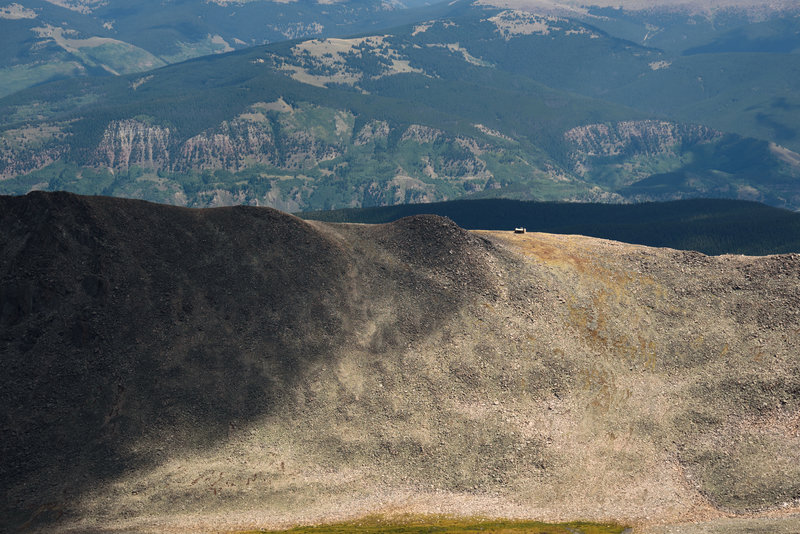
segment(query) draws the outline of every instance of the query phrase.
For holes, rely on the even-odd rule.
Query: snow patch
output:
[[[486,20],[496,25],[496,30],[507,41],[515,37],[523,35],[549,35],[553,32],[563,31],[565,35],[588,35],[592,38],[599,38],[597,34],[584,27],[574,27],[567,29],[563,26],[571,24],[567,19],[549,15],[541,15],[519,10],[505,10]]]
[[[662,60],[661,61],[657,61],[649,63],[649,67],[654,71],[669,68],[673,62]]]
[[[242,5],[247,3],[262,0],[206,0],[206,3],[212,4],[216,4],[221,6],[226,7],[230,5]],[[298,0],[266,0],[278,3],[292,3]]]
[[[131,82],[130,85],[131,89],[135,91],[139,87],[145,83],[151,80],[155,76],[151,75],[147,75],[137,79]]]
[[[33,19],[37,17],[36,12],[17,3],[14,3],[4,7],[0,7],[0,19],[14,20],[27,19]]]
[[[108,4],[107,0],[45,0],[54,5],[68,9],[83,14],[89,14],[96,8],[104,6]]]
[[[441,43],[427,44],[428,47],[446,48],[452,52],[462,55],[465,61],[475,66],[488,67],[495,67],[491,63],[471,55],[465,48],[461,47],[459,43],[449,43],[445,44]]]
[[[222,36],[217,34],[218,35],[208,35],[208,38],[211,43],[218,46],[223,47],[215,52],[219,53],[231,52],[235,49],[229,45]]]
[[[778,145],[774,143],[770,143],[769,148],[772,153],[779,159],[784,162],[794,167],[800,168],[800,154],[792,151],[782,146]]]
[[[365,76],[361,69],[351,67],[348,62],[353,57],[360,58],[367,54],[377,58],[381,61],[382,72],[371,77],[376,79],[391,75],[406,73],[416,73],[425,74],[422,70],[412,67],[408,58],[404,57],[385,40],[390,36],[371,36],[358,38],[344,39],[336,38],[307,40],[296,45],[292,48],[294,63],[286,63],[285,58],[275,57],[280,69],[291,73],[291,77],[304,83],[325,88],[330,83],[340,83],[354,86]]]
[[[297,22],[295,23],[290,23],[282,26],[278,25],[268,25],[267,27],[279,33],[289,40],[302,38],[311,36],[318,35],[324,30],[324,26],[318,22],[310,22],[306,23],[302,22]]]
[[[424,33],[428,31],[434,24],[434,22],[425,22],[414,27],[414,29],[411,36],[415,36],[421,33]]]
[[[488,21],[493,23],[504,39],[508,40],[513,37],[519,35],[548,35],[551,31],[551,24],[564,19],[548,16],[541,16],[521,11],[508,10],[500,13],[488,19]]]

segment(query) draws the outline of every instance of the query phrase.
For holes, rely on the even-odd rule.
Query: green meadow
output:
[[[343,534],[347,533],[370,534],[469,534],[473,533],[516,534],[618,534],[631,530],[627,527],[617,524],[591,523],[587,522],[547,523],[533,521],[478,518],[460,519],[436,516],[416,516],[396,518],[386,518],[379,516],[373,516],[354,521],[312,526],[301,526],[286,530],[266,530],[250,531],[242,534],[268,533],[273,534],[283,533],[288,534]]]

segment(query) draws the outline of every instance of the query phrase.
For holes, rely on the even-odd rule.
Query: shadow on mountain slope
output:
[[[80,495],[87,485],[159,462],[159,449],[135,445],[168,440],[170,450],[210,446],[253,417],[281,413],[297,381],[307,368],[333,363],[342,346],[380,352],[424,338],[441,321],[458,310],[467,293],[452,288],[490,286],[482,262],[489,244],[439,217],[421,217],[354,233],[354,242],[275,210],[240,207],[209,210],[176,209],[143,202],[83,197],[66,194],[32,194],[24,198],[0,198],[2,238],[0,310],[3,363],[3,459],[0,473],[12,507],[26,507],[32,492],[49,494],[51,500]],[[468,258],[472,250],[475,260],[452,263],[451,258]],[[418,242],[425,242],[425,251],[414,252]]]
[[[0,481],[5,496],[2,529],[50,532],[192,532],[258,528],[354,517],[371,513],[437,513],[534,518],[615,520],[646,527],[727,517],[798,514],[800,504],[800,255],[710,257],[694,252],[650,248],[579,236],[462,230],[446,218],[421,215],[375,226],[304,221],[267,208],[184,209],[127,200],[40,193],[18,198],[0,197],[0,350],[2,358]]]

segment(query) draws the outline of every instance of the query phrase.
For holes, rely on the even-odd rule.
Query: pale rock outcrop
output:
[[[688,125],[656,120],[645,120],[643,121],[622,121],[615,124],[593,124],[577,127],[567,131],[564,135],[565,139],[575,147],[576,151],[587,156],[613,156],[632,151],[651,154],[664,152],[682,143],[696,143],[718,138],[721,134],[713,129],[699,125]]]
[[[225,121],[213,130],[207,131],[188,139],[181,147],[180,160],[176,166],[181,168],[224,169],[235,171],[242,169],[250,162],[277,165],[278,159],[273,132],[269,123],[252,121],[240,117],[230,121]]]
[[[401,141],[406,141],[411,140],[420,143],[433,143],[443,137],[445,133],[440,130],[425,126],[415,124],[408,127],[401,137]]]
[[[96,152],[96,158],[98,163],[115,170],[126,170],[135,165],[155,169],[169,168],[170,159],[170,128],[150,124],[136,119],[114,120],[107,126]]]
[[[719,139],[722,133],[702,125],[683,124],[654,120],[642,121],[623,121],[612,124],[603,123],[586,125],[570,129],[564,134],[564,138],[572,150],[570,156],[574,172],[584,176],[591,168],[593,159],[621,156],[652,156],[676,154],[680,148]]]
[[[373,120],[363,126],[353,140],[353,144],[356,146],[362,146],[372,141],[379,139],[386,139],[390,132],[389,124],[385,121]]]

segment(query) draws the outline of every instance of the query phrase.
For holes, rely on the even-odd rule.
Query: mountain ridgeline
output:
[[[429,19],[388,30],[347,37],[289,41],[191,60],[144,73],[112,77],[74,79],[33,87],[0,100],[0,193],[19,194],[39,189],[130,197],[194,207],[236,204],[264,205],[292,211],[375,206],[456,199],[502,197],[526,200],[640,201],[706,197],[745,199],[793,209],[799,208],[800,150],[796,127],[800,102],[795,83],[800,75],[800,55],[765,45],[732,49],[725,44],[737,32],[768,41],[794,35],[800,23],[793,11],[730,10],[710,13],[688,11],[591,9],[567,12],[552,7],[523,11],[457,1]]]
[[[506,230],[522,227],[528,231],[564,234],[577,234],[642,245],[698,251],[709,255],[732,254],[763,255],[785,253],[800,253],[800,214],[747,201],[716,199],[702,199],[622,205],[612,204],[536,202],[504,199],[484,199],[401,205],[299,213],[305,219],[333,222],[379,224],[414,215],[431,214],[447,217],[465,229]]]
[[[86,76],[116,76],[147,71],[194,57],[221,53],[267,43],[307,37],[330,36],[392,26],[438,13],[436,8],[419,9],[420,3],[414,1],[376,3],[357,0],[325,3],[305,1],[275,2],[268,0],[163,2],[155,0],[140,0],[134,3],[117,0],[22,0],[0,8],[0,33],[3,45],[0,49],[0,97],[53,80]]]
[[[556,521],[580,519],[629,523],[644,532],[665,532],[677,524],[686,532],[709,532],[686,521],[724,521],[732,532],[791,532],[800,512],[800,360],[800,255],[758,257],[720,256],[638,246],[585,237],[465,230],[439,215],[418,215],[375,226],[305,221],[269,208],[237,207],[197,210],[131,200],[37,192],[21,197],[0,197],[0,349],[4,371],[0,379],[0,483],[3,494],[0,529],[10,532],[184,532],[241,530],[359,517],[373,513],[511,517]]]

